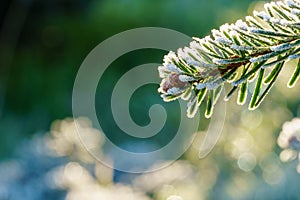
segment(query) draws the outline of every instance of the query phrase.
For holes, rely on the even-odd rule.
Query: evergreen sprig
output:
[[[274,84],[284,65],[289,60],[298,59],[298,63],[287,87],[293,87],[300,75],[300,0],[284,0],[286,1],[272,2],[264,5],[265,11],[260,12],[254,11],[252,16],[247,16],[244,21],[239,20],[234,24],[225,24],[221,26],[219,30],[212,30],[211,35],[201,39],[195,37],[188,47],[178,49],[177,52],[170,52],[165,56],[163,65],[158,68],[160,76],[162,80],[159,90],[164,101],[171,101],[180,98],[188,101],[187,108],[187,113],[188,117],[193,117],[201,104],[206,101],[206,110],[205,115],[208,119],[212,115],[214,106],[220,96],[223,87],[225,82],[231,83],[232,87],[225,98],[226,101],[238,90],[237,104],[243,105],[246,102],[248,83],[255,80],[256,82],[249,105],[251,111],[259,106]]]

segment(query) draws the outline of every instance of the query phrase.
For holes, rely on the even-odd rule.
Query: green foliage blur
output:
[[[0,159],[10,156],[19,142],[38,132],[47,132],[52,121],[72,115],[71,104],[72,87],[77,71],[85,57],[94,47],[104,40],[113,35],[129,29],[148,26],[169,28],[193,36],[202,37],[208,34],[211,29],[217,27],[226,22],[233,22],[247,13],[248,7],[253,1],[223,0],[216,0],[208,1],[200,0],[176,1],[166,0],[162,1],[138,0],[106,0],[90,1],[78,0],[74,1],[62,0],[52,1],[28,1],[2,2],[4,11],[3,18],[1,52],[2,56],[0,85],[2,101],[0,127]],[[128,55],[116,62],[107,75],[107,77],[117,80],[118,76],[135,65],[150,62],[162,62],[163,56],[166,52],[146,50],[132,55]],[[104,88],[112,88],[114,82],[105,81]],[[147,118],[136,122],[147,125]],[[149,98],[158,99],[152,93]]]

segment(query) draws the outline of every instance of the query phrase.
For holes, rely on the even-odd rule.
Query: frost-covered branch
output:
[[[177,52],[170,52],[165,56],[163,65],[158,68],[160,76],[162,80],[159,90],[164,101],[171,101],[180,98],[188,101],[187,116],[192,117],[196,114],[198,109],[202,102],[206,101],[206,110],[205,115],[208,119],[212,114],[214,105],[217,101],[219,97],[225,82],[231,83],[232,87],[225,98],[225,101],[229,99],[235,91],[238,91],[238,104],[242,104],[246,103],[248,82],[252,80],[256,80],[256,85],[249,104],[249,109],[254,109],[259,106],[274,84],[284,65],[289,60],[300,58],[300,0],[284,0],[286,1],[273,2],[265,4],[265,11],[261,12],[254,11],[252,16],[247,16],[244,21],[239,20],[234,24],[226,24],[221,26],[219,30],[212,30],[211,35],[201,39],[195,37],[188,47],[178,49]],[[293,87],[299,77],[300,71],[300,64],[299,61],[288,84],[289,87]],[[266,85],[262,91],[262,84]],[[269,69],[270,73],[266,73]]]

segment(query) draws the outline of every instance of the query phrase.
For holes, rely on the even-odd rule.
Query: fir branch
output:
[[[261,12],[254,11],[252,16],[247,16],[244,21],[239,20],[234,24],[225,24],[221,26],[219,30],[212,30],[211,35],[201,39],[195,37],[188,47],[181,48],[176,52],[170,52],[164,58],[163,66],[159,66],[159,73],[162,80],[159,90],[162,98],[166,101],[171,101],[180,98],[189,101],[187,110],[188,112],[188,117],[193,117],[197,112],[198,108],[202,102],[206,101],[206,106],[205,116],[209,118],[212,114],[214,105],[217,101],[224,84],[229,83],[233,87],[225,98],[227,101],[235,91],[239,90],[237,103],[241,105],[245,103],[247,95],[248,82],[256,78],[256,84],[254,92],[250,94],[251,100],[249,105],[249,109],[254,109],[259,106],[274,84],[287,60],[298,59],[298,63],[288,85],[290,87],[294,86],[300,75],[300,64],[299,60],[300,56],[300,0],[286,0],[282,2],[273,2],[265,4],[265,11]],[[266,68],[272,68],[271,72],[266,75]],[[262,84],[267,84],[266,89],[262,91]]]

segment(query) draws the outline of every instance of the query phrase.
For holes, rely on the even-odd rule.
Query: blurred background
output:
[[[251,112],[247,110],[247,106],[237,106],[234,97],[227,105],[227,118],[221,140],[209,156],[201,160],[197,157],[199,144],[203,136],[200,131],[195,143],[175,164],[156,173],[135,175],[121,174],[94,161],[84,149],[74,134],[74,123],[72,117],[72,90],[77,71],[87,54],[98,44],[113,35],[129,29],[148,26],[169,28],[190,36],[203,37],[209,34],[211,29],[217,28],[224,23],[232,23],[249,14],[255,9],[260,9],[264,2],[251,0],[188,0],[184,1],[176,0],[90,0],[1,0],[0,5],[0,191],[0,199],[73,199],[153,199],[162,200],[167,198],[176,200],[181,198],[186,200],[215,199],[300,199],[299,191],[300,177],[296,170],[297,162],[285,163],[280,162],[280,148],[277,144],[277,138],[285,122],[300,115],[300,101],[299,84],[294,89],[287,89],[286,84],[294,67],[297,63],[293,61],[287,64],[276,85],[258,110]],[[108,106],[113,86],[125,72],[138,65],[152,62],[161,63],[166,51],[147,49],[130,52],[118,58],[105,73],[96,96],[98,114],[105,131],[114,133],[110,139],[122,145],[128,139],[119,130],[115,124]],[[155,103],[163,104],[170,113],[165,131],[172,134],[178,122],[177,102],[164,104],[156,92],[158,85],[146,85],[136,91],[132,98],[130,109],[133,118],[138,125],[145,125],[149,124],[148,108]],[[88,131],[97,132],[87,118],[80,118],[81,125]],[[166,136],[163,134],[154,140],[161,145],[166,144]],[[100,152],[104,138],[90,138],[98,146]],[[200,127],[205,128],[207,120],[201,115]],[[134,113],[146,113],[140,117]]]

